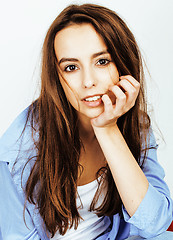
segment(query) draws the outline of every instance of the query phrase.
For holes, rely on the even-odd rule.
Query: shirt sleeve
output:
[[[147,157],[143,165],[142,169],[149,182],[149,186],[146,194],[144,198],[135,213],[131,218],[124,207],[124,205],[122,208],[124,219],[126,222],[130,224],[130,236],[135,235],[139,235],[145,238],[153,237],[167,230],[173,218],[172,201],[168,187],[164,180],[165,174],[163,169],[158,162],[157,157],[157,145],[154,137],[153,132],[151,132],[150,141],[150,147],[148,151]]]
[[[27,157],[27,152],[24,150],[29,148],[30,144],[30,130],[29,125],[22,137],[21,136],[22,132],[24,128],[27,117],[28,109],[26,109],[20,114],[10,126],[0,139],[0,240],[40,240],[41,238],[36,227],[32,217],[30,213],[27,208],[24,213],[24,205],[25,199],[21,185],[21,173],[24,162]],[[16,174],[14,174],[12,170],[16,159],[19,155],[19,153],[23,154],[18,164],[16,164]],[[22,141],[23,145],[20,145]]]
[[[40,240],[40,238],[34,225],[32,221],[32,219],[27,209],[23,212],[24,208],[24,204],[23,200],[19,195],[17,191],[12,178],[6,162],[4,162],[0,161],[0,216],[0,240],[12,240],[10,239],[17,240]],[[24,222],[24,217],[22,216],[25,216],[25,220]]]

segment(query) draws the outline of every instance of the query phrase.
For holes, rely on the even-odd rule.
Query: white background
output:
[[[166,181],[170,188],[171,194],[173,197],[173,179],[172,175],[173,169],[173,159],[172,155],[173,143],[172,139],[173,133],[173,60],[173,29],[172,25],[173,21],[173,0],[114,0],[84,1],[54,0],[8,0],[4,1],[0,0],[0,114],[0,137],[18,114],[25,108],[38,96],[40,63],[41,49],[45,34],[49,26],[62,9],[71,3],[79,3],[90,2],[101,4],[115,10],[126,22],[134,34],[137,40],[150,73],[146,75],[148,88],[148,98],[150,114],[152,118],[153,126],[156,130],[155,134],[158,139],[159,137],[157,125],[163,134],[165,142],[160,137],[159,142],[160,146],[158,152],[159,161],[164,168],[166,173]]]

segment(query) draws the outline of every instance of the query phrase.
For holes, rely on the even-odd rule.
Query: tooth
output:
[[[93,96],[95,97],[91,97],[84,100],[91,102],[89,101],[95,101],[101,98],[101,96]]]

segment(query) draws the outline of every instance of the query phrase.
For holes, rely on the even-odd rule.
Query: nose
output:
[[[84,88],[91,88],[97,85],[97,80],[93,70],[90,68],[86,68],[88,69],[84,69],[83,72],[82,80],[82,84]]]

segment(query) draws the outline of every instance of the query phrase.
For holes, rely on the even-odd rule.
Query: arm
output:
[[[32,139],[30,126],[28,125],[22,138],[20,136],[23,130],[27,117],[28,108],[20,114],[10,126],[4,134],[0,139],[0,240],[5,240],[9,239],[18,240],[40,240],[38,239],[48,240],[45,231],[41,217],[38,212],[38,208],[35,208],[34,204],[27,203],[27,207],[25,211],[26,226],[23,217],[23,212],[25,199],[24,192],[21,186],[21,176],[22,170],[30,154],[34,154],[34,152],[29,152],[26,150],[31,149],[32,143]],[[29,163],[28,166],[24,172],[23,184],[25,183],[27,178],[30,171],[30,167]],[[17,165],[16,163],[14,168],[13,168],[15,161],[18,156],[19,156]]]
[[[34,225],[32,221],[31,217],[29,213],[26,208],[25,214],[26,226],[23,217],[23,210],[24,206],[22,198],[18,195],[6,162],[4,162],[0,161],[0,213],[1,211],[0,218],[0,228],[1,234],[0,239],[6,239],[21,240],[25,239],[28,240],[39,240],[40,238]]]
[[[123,202],[123,213],[125,221],[130,224],[130,235],[139,235],[145,237],[151,237],[161,233],[166,230],[172,220],[172,201],[170,197],[169,189],[163,179],[164,177],[164,173],[163,169],[159,164],[157,160],[156,149],[157,151],[155,140],[151,130],[149,134],[151,135],[149,147],[151,147],[148,152],[146,160],[141,170],[129,149],[123,137],[116,124],[117,118],[127,111],[134,103],[133,99],[135,100],[138,93],[138,86],[133,83],[134,79],[130,76],[126,76],[126,81],[130,81],[136,89],[132,91],[126,87],[127,94],[123,100],[121,100],[120,93],[117,93],[117,88],[114,92],[116,96],[116,106],[112,106],[111,100],[110,102],[108,98],[103,99],[105,110],[102,114],[95,119],[92,120],[93,129],[107,160],[117,187]]]
[[[95,129],[95,133],[111,170],[112,174],[121,198],[124,205],[129,215],[132,216],[135,212],[139,206],[147,191],[148,187],[148,181],[129,149],[120,131],[116,125],[111,128]]]
[[[116,123],[118,118],[129,110],[135,103],[135,101],[139,92],[140,84],[131,76],[127,76],[119,78],[121,79],[117,85],[115,85],[110,89],[114,94],[116,98],[116,103],[112,106],[112,102],[108,96],[104,95],[102,98],[104,105],[105,111],[98,117],[92,121],[93,128],[98,141],[102,149],[110,168],[118,190],[124,205],[131,217],[133,215],[140,204],[146,193],[148,188],[148,183],[147,179],[142,171],[138,165],[135,159],[129,149]],[[123,87],[124,91],[121,90]]]
[[[163,169],[160,165],[157,159],[157,145],[152,131],[150,131],[150,140],[149,149],[147,154],[147,158],[144,163],[142,169],[149,182],[149,186],[146,194],[140,205],[132,217],[129,216],[125,208],[122,208],[125,221],[130,224],[130,235],[139,235],[146,238],[153,237],[166,231],[171,222],[173,218],[172,201],[168,187],[164,180],[165,174]],[[141,160],[142,162],[142,157]]]

